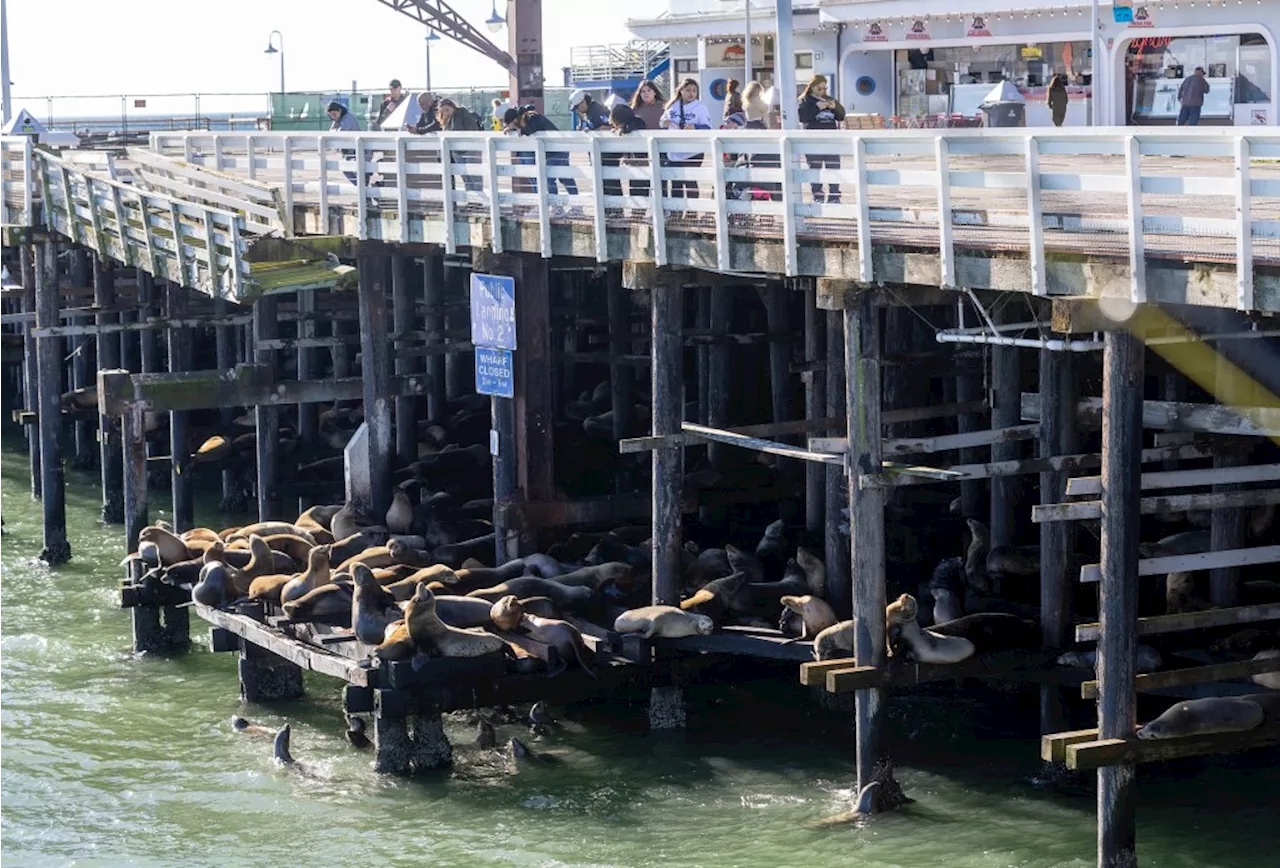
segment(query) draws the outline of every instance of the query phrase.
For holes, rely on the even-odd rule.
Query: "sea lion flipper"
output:
[[[697,606],[702,605],[714,599],[716,594],[704,588],[698,591],[688,598],[680,603],[680,608],[685,611],[689,611]]]

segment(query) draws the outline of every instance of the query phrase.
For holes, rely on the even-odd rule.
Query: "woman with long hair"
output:
[[[838,101],[828,95],[828,83],[826,77],[820,74],[812,76],[799,100],[797,114],[801,128],[810,130],[837,129],[845,117],[845,110]],[[824,198],[822,183],[810,183],[813,202],[839,205],[841,198],[839,184],[829,184]],[[807,155],[806,159],[809,169],[840,169],[840,159],[838,155]]]
[[[660,125],[665,129],[692,130],[711,130],[709,111],[699,98],[700,90],[697,82],[690,77],[682,81],[673,98],[668,104]],[[675,198],[699,198],[699,189],[696,181],[674,180],[671,186],[671,195]],[[668,165],[693,167],[702,165],[704,153],[669,153],[667,157]]]
[[[1061,127],[1065,120],[1069,99],[1065,75],[1056,73],[1051,79],[1047,90],[1046,103],[1051,112],[1053,124],[1057,127]]]
[[[665,100],[656,83],[649,79],[644,79],[638,86],[629,104],[635,115],[643,121],[646,129],[655,130],[659,128],[660,122],[665,112]]]
[[[728,81],[723,113],[723,119],[727,121],[731,115],[740,114],[744,114],[743,96],[739,89],[741,83],[736,79],[731,79]]]
[[[770,109],[768,104],[763,97],[764,87],[759,81],[754,80],[748,83],[742,95],[743,105],[743,110],[747,120],[746,129],[767,129]]]

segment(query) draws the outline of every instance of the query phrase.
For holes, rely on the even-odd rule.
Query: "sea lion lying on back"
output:
[[[657,637],[672,638],[699,635],[710,635],[715,629],[714,622],[707,616],[682,610],[671,606],[655,605],[629,610],[619,615],[614,621],[614,630],[619,633],[637,633],[647,640]]]

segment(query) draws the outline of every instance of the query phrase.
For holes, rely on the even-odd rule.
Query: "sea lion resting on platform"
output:
[[[428,553],[411,549],[399,540],[392,538],[385,545],[368,548],[340,563],[338,569],[343,570],[359,562],[370,568],[404,565],[420,567],[427,567],[433,565],[433,560]]]
[[[745,615],[751,613],[753,606],[748,572],[739,571],[731,575],[708,583],[694,594],[680,603],[680,608],[685,611],[691,611],[708,616],[718,623],[724,621],[732,614]]]
[[[492,623],[491,612],[493,605],[486,600],[473,597],[437,594],[435,598],[437,615],[447,625],[463,629],[487,626]]]
[[[315,546],[309,554],[308,565],[306,570],[283,585],[279,593],[279,600],[282,605],[298,599],[315,589],[329,583],[331,578],[330,553],[328,546]],[[268,593],[264,587],[264,593]]]
[[[810,594],[799,596],[787,595],[780,598],[785,610],[782,621],[784,626],[791,626],[786,615],[798,616],[801,622],[801,629],[791,635],[799,635],[801,639],[812,639],[828,628],[838,623],[838,619],[831,607],[823,600]],[[786,628],[782,632],[789,632]]]
[[[502,639],[487,632],[465,630],[448,626],[440,618],[436,612],[434,595],[425,583],[420,583],[414,595],[405,607],[405,622],[411,639],[418,648],[432,650],[444,657],[476,657],[502,650],[507,645]]]
[[[283,604],[282,608],[285,615],[295,621],[308,621],[338,615],[350,616],[354,593],[351,585],[345,582],[326,584],[311,591],[299,598]]]
[[[639,633],[643,638],[650,639],[657,637],[670,638],[699,635],[710,635],[716,627],[711,618],[697,613],[683,611],[673,606],[658,605],[642,607],[626,611],[617,617],[614,624],[614,630],[619,633]]]
[[[837,658],[837,653],[842,651],[852,656],[854,649],[854,620],[847,620],[838,622],[820,632],[814,639],[813,652],[815,660],[822,661]]]
[[[1163,662],[1162,658],[1158,651],[1146,645],[1137,645],[1135,672],[1139,673],[1148,672],[1159,669]],[[1076,651],[1066,652],[1057,658],[1057,664],[1062,665],[1083,668],[1095,669],[1097,653],[1095,648],[1083,651]]]
[[[192,557],[185,542],[179,537],[167,529],[156,525],[150,525],[142,529],[139,533],[139,553],[141,554],[141,543],[154,543],[159,559],[159,565],[166,566],[188,560]]]
[[[590,587],[564,585],[556,581],[529,577],[513,579],[492,587],[479,589],[468,593],[467,596],[485,599],[492,603],[509,594],[513,594],[518,598],[537,596],[548,596],[560,609],[572,609],[586,604],[594,594]]]
[[[1256,684],[1272,690],[1280,691],[1280,670],[1266,673],[1256,673],[1251,676],[1251,681]],[[1280,658],[1280,649],[1268,649],[1256,653],[1251,659],[1260,660]]]
[[[980,612],[942,622],[928,628],[928,632],[938,635],[965,638],[973,644],[978,652],[989,652],[1040,648],[1042,640],[1040,629],[1032,622],[1007,613],[991,612]]]
[[[1220,733],[1247,731],[1261,725],[1265,716],[1263,705],[1250,697],[1217,697],[1178,702],[1152,721],[1137,730],[1138,738],[1151,740]]]
[[[229,575],[230,567],[219,561],[214,561],[204,565],[201,569],[198,581],[192,589],[192,600],[198,604],[216,608],[236,598],[236,594]]]
[[[354,588],[352,599],[352,628],[358,640],[364,644],[378,645],[384,640],[387,627],[402,616],[394,597],[378,584],[371,570],[362,564],[356,564],[352,569]]]
[[[812,554],[805,547],[801,546],[796,549],[795,561],[804,572],[810,595],[820,598],[825,598],[826,569],[824,561]]]
[[[239,539],[245,539],[254,534],[264,537],[281,534],[288,534],[300,537],[314,545],[318,544],[314,537],[307,531],[291,523],[279,521],[265,521],[221,533],[224,539],[228,544]]]
[[[590,587],[594,591],[599,592],[604,585],[613,584],[624,590],[630,589],[634,584],[636,569],[632,565],[622,562],[607,562],[602,564],[584,567],[571,571],[563,572],[551,579],[562,585]]]
[[[890,642],[890,655],[929,664],[951,664],[961,662],[974,654],[976,649],[972,642],[962,637],[945,635],[921,628],[916,619],[918,614],[918,603],[911,595],[903,594],[886,608],[886,624],[891,634],[896,633],[898,640],[907,647]]]
[[[545,618],[527,613],[514,595],[507,595],[493,604],[491,611],[492,622],[501,629],[508,630],[523,629],[533,639],[556,648],[564,666],[575,656],[584,671],[593,678],[598,677],[589,662],[590,655],[578,629],[564,620]]]

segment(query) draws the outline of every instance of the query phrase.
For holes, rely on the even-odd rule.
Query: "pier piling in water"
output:
[[[41,467],[41,492],[43,511],[43,546],[39,557],[51,565],[65,563],[72,556],[66,526],[64,457],[62,434],[62,339],[57,337],[43,337],[36,340],[38,357],[38,380],[37,387]],[[60,324],[60,298],[57,259],[57,242],[50,240],[37,242],[35,275],[37,328],[54,328]]]
[[[186,411],[174,411],[169,414],[170,436],[170,464],[173,526],[178,533],[194,527],[194,483],[190,473],[189,458],[192,452],[190,433],[190,414]],[[170,281],[166,286],[165,301],[166,316],[170,321],[167,331],[168,353],[168,366],[170,374],[179,374],[190,370],[192,355],[192,338],[189,328],[177,327],[174,321],[186,320],[189,312],[187,289]]]
[[[118,524],[124,522],[123,483],[123,449],[119,419],[99,414],[98,436],[99,440],[102,495],[101,520],[109,524]],[[115,283],[115,270],[110,260],[100,256],[93,256],[93,286],[95,306],[106,311],[118,305]],[[116,335],[99,331],[96,340],[97,370],[115,370],[123,367],[119,351],[121,345]],[[102,312],[95,319],[100,330],[122,320],[118,313]]]

